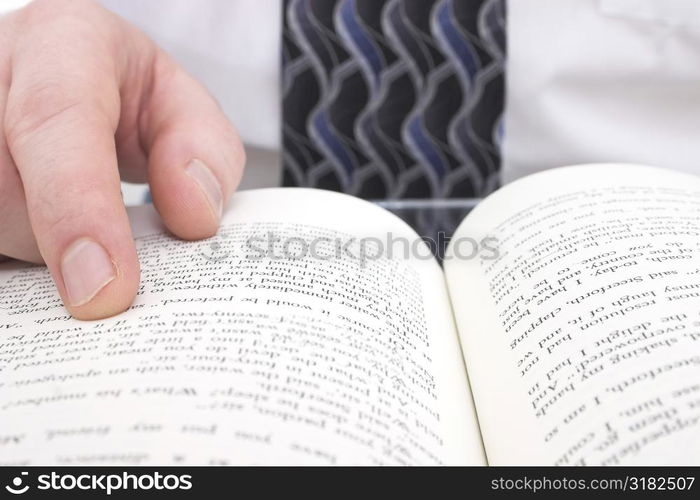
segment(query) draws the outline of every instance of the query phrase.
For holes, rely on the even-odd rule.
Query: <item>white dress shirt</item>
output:
[[[644,163],[700,173],[700,0],[511,0],[508,5],[507,101],[503,158],[503,178],[506,182],[526,174],[552,167],[578,163],[615,161]]]
[[[644,163],[700,172],[700,0],[509,0],[508,5],[508,55],[506,77],[507,94],[503,159],[503,178],[505,182],[539,170],[574,163],[619,161]],[[252,184],[274,184],[279,172],[268,167],[279,157],[263,153],[280,150],[280,88],[281,0],[101,0],[104,5],[139,26],[209,88],[239,130],[251,157],[247,175],[270,173]],[[9,6],[24,3],[20,0],[0,0]]]

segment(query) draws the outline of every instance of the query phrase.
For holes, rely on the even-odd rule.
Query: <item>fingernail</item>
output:
[[[76,307],[88,303],[109,283],[116,278],[115,268],[108,253],[101,245],[90,239],[84,238],[76,241],[65,253],[63,257],[61,270],[65,287],[68,295],[69,305]]]
[[[216,177],[210,169],[200,160],[194,159],[189,162],[186,168],[187,173],[197,182],[199,186],[206,196],[217,218],[221,218],[223,210],[223,195],[221,187]]]

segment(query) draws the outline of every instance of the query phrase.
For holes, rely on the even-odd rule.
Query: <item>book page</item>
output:
[[[489,462],[495,464],[697,464],[700,460],[700,212],[700,179],[660,169],[622,165],[586,165],[543,172],[508,185],[477,207],[460,226],[450,246],[446,274]],[[489,245],[498,251],[477,260],[459,259],[459,239],[493,238]]]
[[[135,305],[124,314],[99,322],[79,322],[66,315],[46,269],[15,263],[0,266],[0,464],[398,464],[483,463],[484,456],[442,272],[426,246],[418,259],[378,251],[388,236],[415,242],[418,236],[399,219],[372,204],[336,193],[302,189],[268,189],[235,194],[217,237],[201,242],[182,242],[165,234],[152,207],[142,207],[131,213],[142,269],[142,283]]]

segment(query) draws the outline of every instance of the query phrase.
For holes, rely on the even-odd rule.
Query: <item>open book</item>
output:
[[[79,322],[66,315],[46,269],[14,262],[0,265],[0,464],[641,464],[700,463],[700,178],[654,168],[613,164],[556,169],[514,182],[487,198],[464,220],[450,244],[443,270],[414,232],[399,219],[375,205],[342,194],[304,189],[271,189],[243,192],[234,196],[217,237],[201,242],[181,242],[167,235],[152,208],[144,206],[130,213],[142,267],[142,284],[135,305],[123,315],[97,322]]]

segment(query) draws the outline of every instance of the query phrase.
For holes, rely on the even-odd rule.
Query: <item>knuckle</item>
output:
[[[50,19],[54,19],[59,15],[68,14],[85,15],[93,11],[97,7],[97,3],[93,0],[34,0],[21,10],[22,18],[25,23],[31,24],[35,22]]]
[[[62,85],[54,83],[35,86],[18,90],[8,102],[5,114],[5,120],[4,124],[6,141],[11,151],[22,145],[26,138],[30,137],[43,128],[51,123],[71,116],[76,117],[80,115],[85,105],[80,99],[73,96]]]

